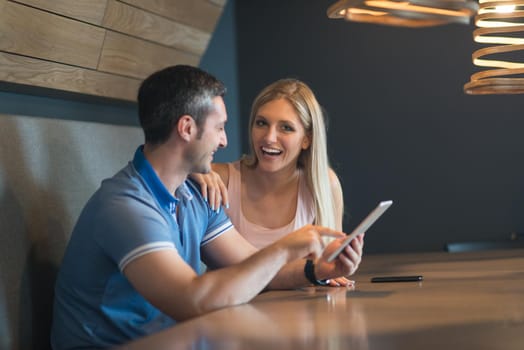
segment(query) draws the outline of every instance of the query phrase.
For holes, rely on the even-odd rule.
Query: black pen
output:
[[[424,280],[422,275],[413,275],[411,276],[385,276],[375,277],[371,278],[371,282],[375,283],[384,282],[415,282]]]

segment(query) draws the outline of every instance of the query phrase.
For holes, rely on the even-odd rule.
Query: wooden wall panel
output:
[[[203,55],[211,36],[211,34],[190,26],[179,23],[123,3],[115,0],[109,0],[103,22],[104,27],[113,30],[149,40],[158,43],[180,49],[194,54]]]
[[[226,0],[207,0],[211,3],[214,4],[223,8],[225,6],[226,2]]]
[[[123,0],[121,1],[174,20],[179,22],[184,23],[203,30],[207,32],[213,32],[218,19],[222,11],[223,8],[207,0],[179,0],[175,1],[171,0]]]
[[[151,73],[168,66],[178,64],[198,65],[211,37],[226,0],[10,0],[0,0],[0,81],[29,85],[130,101],[135,101],[137,88],[140,81]]]
[[[96,68],[99,55],[103,42],[105,30],[95,26],[62,17],[12,2],[2,2],[0,10],[0,50],[4,51],[83,67]]]
[[[200,57],[195,55],[188,54],[171,48],[155,45],[149,42],[114,32],[108,31],[102,52],[99,65],[98,70],[105,72],[118,74],[136,78],[144,78],[155,71],[171,65],[180,64],[198,65]]]
[[[14,83],[55,89],[78,93],[131,101],[135,100],[141,80],[117,76],[105,73],[37,59],[0,52],[0,80]]]
[[[98,25],[101,25],[106,6],[107,0],[73,0],[75,1],[67,0],[14,0],[17,2],[29,5],[41,9],[45,10],[68,17],[74,18],[79,20]]]

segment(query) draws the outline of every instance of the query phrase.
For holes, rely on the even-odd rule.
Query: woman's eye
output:
[[[265,124],[265,122],[261,120],[256,120],[255,123],[256,126],[264,126]]]
[[[284,125],[283,124],[282,129],[287,132],[291,132],[295,130],[290,126],[288,125]]]

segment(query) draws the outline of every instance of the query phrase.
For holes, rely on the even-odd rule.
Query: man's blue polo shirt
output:
[[[139,146],[132,161],[112,178],[103,181],[99,190],[93,195],[84,208],[72,233],[56,282],[53,323],[51,340],[54,350],[77,348],[108,347],[159,331],[176,322],[147,302],[131,285],[122,273],[126,265],[138,257],[157,250],[174,249],[196,272],[200,273],[200,248],[233,226],[223,210],[218,213],[211,210],[195,184],[188,180],[178,188],[174,196],[169,193],[156,174]]]

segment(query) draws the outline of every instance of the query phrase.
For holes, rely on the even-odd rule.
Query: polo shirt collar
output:
[[[171,195],[159,178],[151,165],[144,155],[143,150],[143,144],[137,148],[134,156],[133,163],[135,168],[145,181],[162,207],[172,214],[174,214],[179,201],[179,199]],[[189,200],[192,200],[192,195],[185,182],[176,189],[177,196],[183,196]]]

